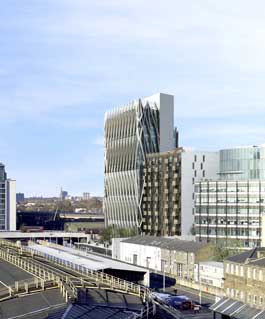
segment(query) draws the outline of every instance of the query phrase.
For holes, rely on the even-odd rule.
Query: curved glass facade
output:
[[[246,147],[230,149],[220,151],[220,179],[225,180],[243,180],[241,179],[249,180],[253,180],[265,179],[265,147],[258,147],[254,146],[252,147]]]

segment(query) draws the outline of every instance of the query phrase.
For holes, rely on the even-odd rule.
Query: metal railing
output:
[[[55,271],[50,270],[44,265],[42,265],[29,258],[30,259],[24,259],[19,255],[13,254],[7,250],[0,248],[0,258],[31,274],[35,276],[41,280],[41,284],[43,289],[52,283],[56,286],[60,288],[60,290],[65,298],[67,302],[72,299],[77,297],[77,290],[71,283],[71,279],[66,280],[66,275],[65,277]],[[28,286],[27,289],[28,291]],[[12,292],[11,295],[12,297]]]
[[[44,281],[55,281],[64,297],[67,302],[77,298],[77,287],[79,286],[86,287],[92,283],[94,283],[96,287],[109,289],[139,296],[148,305],[141,314],[133,315],[132,318],[148,318],[148,314],[154,312],[153,307],[151,302],[150,291],[148,288],[105,273],[100,271],[93,270],[86,267],[51,255],[43,252],[40,252],[28,247],[15,244],[6,240],[0,240],[0,258],[5,260],[43,280]],[[41,260],[50,262],[55,265],[61,266],[61,268],[71,271],[75,275],[62,275],[56,271],[50,270],[48,266],[44,264],[41,264]],[[35,260],[33,259],[38,256],[41,259]],[[23,258],[25,255],[32,258]],[[75,276],[76,273],[79,276]]]

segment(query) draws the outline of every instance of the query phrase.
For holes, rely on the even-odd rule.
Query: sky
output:
[[[84,191],[99,196],[103,194],[103,131],[104,113],[112,108],[124,105],[136,98],[149,96],[159,91],[175,95],[175,125],[179,129],[181,146],[204,150],[215,150],[241,145],[256,145],[265,143],[265,21],[264,16],[265,4],[264,0],[162,0],[22,0],[10,0],[1,2],[0,22],[0,161],[4,163],[9,177],[17,180],[17,192],[24,192],[26,196],[58,196],[61,186],[71,194],[80,196]]]

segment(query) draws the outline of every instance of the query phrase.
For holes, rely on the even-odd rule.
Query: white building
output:
[[[169,274],[183,278],[188,278],[192,279],[194,276],[194,266],[207,258],[211,254],[213,246],[192,241],[186,241],[171,237],[143,236],[135,236],[137,237],[125,238],[115,238],[112,242],[112,258],[116,259],[139,266],[148,268],[160,272],[164,271]]]
[[[160,271],[162,270],[161,261],[161,247],[152,246],[147,244],[145,245],[134,243],[133,244],[129,238],[129,242],[126,242],[126,239],[118,238],[114,238],[112,241],[112,258],[116,259],[136,265]]]
[[[195,208],[195,182],[202,180],[209,180],[218,178],[219,166],[219,152],[208,152],[184,149],[181,156],[181,222],[181,235],[183,236],[191,234],[191,230],[193,226],[194,222]]]
[[[201,263],[195,265],[195,273],[194,275],[195,281],[207,286],[214,288],[218,288],[223,289],[224,287],[224,264],[221,262],[210,261],[206,262],[199,262]]]
[[[16,229],[16,184],[15,180],[7,179],[7,175],[5,170],[5,166],[2,164],[0,164],[0,194],[1,198],[0,205],[0,231],[15,231]]]

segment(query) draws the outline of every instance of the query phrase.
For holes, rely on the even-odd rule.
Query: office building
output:
[[[12,231],[16,230],[16,182],[13,180],[7,179],[7,174],[5,170],[5,166],[2,164],[0,164],[0,197],[1,195],[0,202],[0,231],[4,231],[8,230]]]
[[[66,200],[66,199],[68,196],[68,192],[63,190],[61,186],[60,196],[59,194],[59,199],[62,201]]]
[[[174,129],[174,97],[170,95],[160,93],[148,98],[140,99],[136,100],[125,106],[107,113],[106,112],[104,126],[104,145],[105,149],[104,176],[104,210],[106,225],[115,225],[121,228],[141,228],[142,216],[141,206],[143,195],[143,163],[147,154],[152,153],[165,152],[173,149],[178,138]]]
[[[17,193],[16,196],[16,202],[19,203],[23,203],[25,200],[24,193]]]
[[[90,193],[88,192],[84,192],[83,195],[83,200],[87,201],[88,200],[90,199]]]
[[[258,147],[244,147],[220,151],[220,163],[219,180],[212,180],[197,182],[195,187],[196,193],[196,211],[195,215],[196,235],[197,240],[202,241],[224,241],[228,246],[235,244],[244,247],[251,247],[260,246],[262,234],[262,216],[265,212],[265,147]]]
[[[160,153],[148,154],[144,162],[143,179],[144,182],[142,206],[142,212],[143,216],[142,223],[142,233],[146,235],[167,236],[185,236],[193,234],[194,206],[194,185],[196,181],[207,178],[216,179],[219,165],[218,157],[218,152],[209,152],[195,151],[179,148],[172,151]]]

